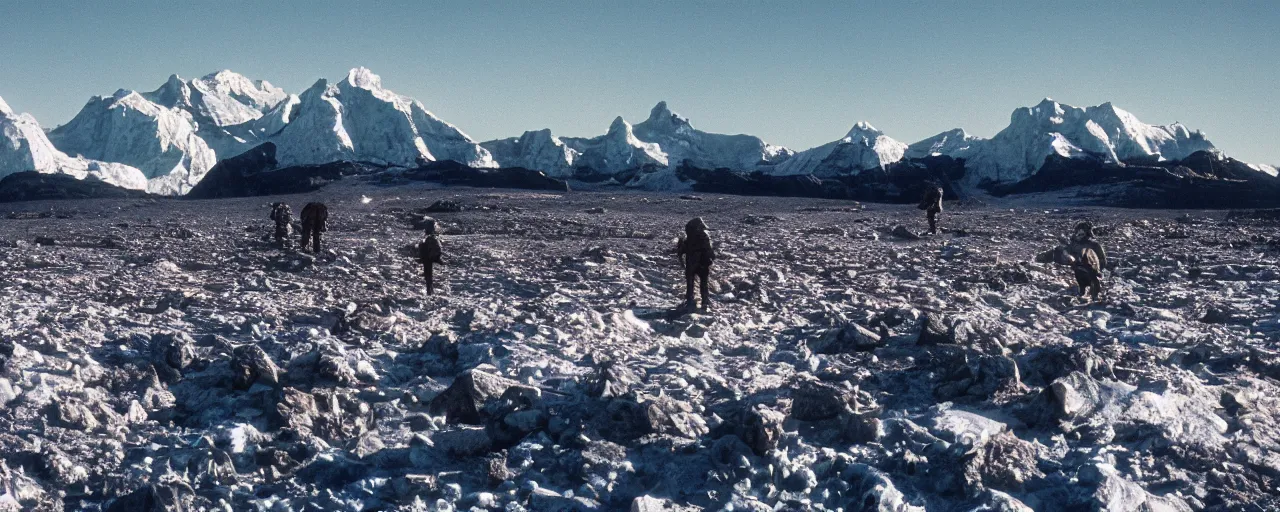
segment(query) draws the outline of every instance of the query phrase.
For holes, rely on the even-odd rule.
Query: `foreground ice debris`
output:
[[[944,234],[925,238],[890,235],[922,231],[924,220],[910,205],[855,208],[829,201],[622,193],[547,194],[347,183],[304,197],[177,201],[109,200],[12,204],[0,225],[0,510],[633,510],[1120,511],[1273,510],[1279,508],[1280,250],[1273,211],[1240,214],[954,207]],[[1117,263],[1102,303],[1077,303],[1068,271],[1031,260],[1081,218],[1091,220]],[[714,315],[678,313],[684,282],[669,242],[693,216],[707,216],[720,255],[710,283]],[[326,248],[315,256],[277,249],[263,206],[279,201],[324,201],[331,209]],[[414,250],[427,217],[440,224],[452,258],[437,274],[440,294],[427,297]]]

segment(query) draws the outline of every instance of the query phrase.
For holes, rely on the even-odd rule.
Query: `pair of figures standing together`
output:
[[[301,249],[307,252],[309,245],[314,253],[319,253],[321,249],[321,243],[322,233],[327,232],[327,221],[328,213],[326,204],[316,202],[306,203],[301,213],[301,225],[302,229],[301,244]],[[273,203],[270,218],[275,224],[274,238],[276,243],[283,247],[288,247],[291,243],[293,217],[291,209],[285,202]]]

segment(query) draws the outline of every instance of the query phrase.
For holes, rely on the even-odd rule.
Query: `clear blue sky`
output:
[[[1011,110],[1050,97],[1079,107],[1111,101],[1149,123],[1182,122],[1205,131],[1218,146],[1246,162],[1280,163],[1280,2],[978,2],[974,1],[898,2],[587,2],[173,2],[0,0],[0,95],[17,110],[31,112],[48,128],[68,121],[92,94],[108,94],[119,88],[152,90],[173,73],[188,78],[227,68],[299,93],[321,76],[339,80],[351,66],[363,65],[382,75],[387,88],[421,99],[429,109],[481,141],[548,127],[557,135],[601,135],[617,114],[638,123],[660,99],[707,131],[756,134],[771,142],[802,150],[840,137],[858,120],[866,120],[896,138],[910,143],[955,126],[988,137],[1007,124]]]

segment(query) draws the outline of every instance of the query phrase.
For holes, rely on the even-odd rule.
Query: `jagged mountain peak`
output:
[[[329,87],[329,81],[325,78],[319,78],[299,96],[305,96],[310,93],[313,94],[324,93]]]
[[[884,169],[890,164],[902,159],[907,149],[907,145],[886,135],[866,121],[861,121],[856,123],[844,137],[826,144],[800,152],[783,161],[777,168],[775,173],[782,175],[799,175],[810,174],[821,177],[854,174],[870,169]]]
[[[32,115],[16,113],[0,98],[0,178],[19,172],[29,171],[64,174],[81,180],[90,177],[121,187],[133,189],[145,189],[149,183],[142,172],[131,166],[71,156],[55,147]]]
[[[666,135],[689,136],[693,134],[693,128],[689,121],[669,109],[666,101],[660,101],[651,110],[649,117],[644,121],[635,126],[637,131],[643,139],[645,134],[656,136],[660,134]]]
[[[382,84],[381,77],[369,69],[364,67],[357,67],[350,70],[344,82],[348,85],[364,89],[373,90],[383,89]]]
[[[524,141],[549,141],[558,143],[560,139],[553,134],[550,128],[545,128],[540,130],[532,130],[524,132],[520,137],[519,140]]]
[[[669,109],[666,101],[660,101],[650,110],[649,120],[660,120],[669,118],[676,115]]]
[[[944,155],[955,156],[968,151],[975,145],[982,144],[985,139],[971,135],[961,128],[954,128],[909,145],[905,155],[909,158],[919,158]]]
[[[607,133],[609,135],[615,135],[622,133],[630,132],[631,128],[630,124],[626,122],[622,116],[617,116],[611,123]]]
[[[384,88],[380,77],[367,68],[356,67],[334,86],[322,78],[301,95],[293,117],[270,140],[278,146],[277,160],[281,166],[332,162],[338,160],[352,160],[395,166],[412,166],[421,161],[452,160],[476,167],[495,167],[490,153],[459,129],[435,116],[416,100]]]
[[[846,135],[846,138],[868,137],[873,138],[884,135],[885,134],[866,121],[860,121],[855,124]]]
[[[224,69],[207,74],[202,77],[202,80],[209,82],[221,82],[226,83],[244,80],[248,80],[246,76],[228,69]]]

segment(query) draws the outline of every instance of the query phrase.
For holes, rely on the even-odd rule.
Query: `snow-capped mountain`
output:
[[[633,127],[620,116],[613,120],[606,134],[595,138],[562,138],[563,142],[580,154],[577,162],[586,167],[603,172],[617,172],[642,167],[648,165],[665,166],[669,164],[668,156],[658,144],[641,140],[634,133]]]
[[[581,155],[579,151],[569,146],[558,137],[554,136],[549,129],[534,131],[528,131],[517,138],[500,139],[481,143],[482,146],[492,154],[495,161],[502,167],[521,167],[540,170],[553,177],[567,177],[572,175]]]
[[[1048,155],[1055,154],[1070,158],[1097,158],[1107,162],[1159,161],[1182,159],[1197,151],[1215,149],[1199,130],[1194,132],[1181,124],[1159,126],[1142,123],[1132,114],[1107,103],[1095,107],[1081,108],[1059,103],[1047,98],[1035,106],[1015,109],[1008,126],[990,139],[975,139],[962,144],[944,145],[931,153],[966,158],[966,180],[971,184],[988,183],[1011,183],[1027,178],[1040,169]],[[916,144],[912,147],[923,147],[929,141],[938,139],[939,135]]]
[[[229,70],[223,70],[198,79],[184,80],[172,74],[163,86],[152,92],[142,94],[145,98],[165,107],[182,109],[190,113],[202,126],[206,124],[223,127],[245,123],[257,119],[287,100],[289,96],[283,89],[276,87],[265,81],[254,81]]]
[[[880,169],[902,159],[907,149],[907,145],[892,138],[865,122],[858,122],[843,138],[796,154],[776,167],[772,174],[783,175],[801,175],[810,174],[820,177],[829,177],[847,174],[855,174],[863,170]]]
[[[475,167],[497,167],[489,152],[458,129],[427,111],[421,102],[392,92],[382,87],[380,77],[365,68],[354,68],[342,82],[331,85],[323,78],[301,95],[298,105],[292,107],[292,117],[281,131],[268,139],[278,146],[277,158],[281,166],[324,163],[340,160],[355,160],[390,165],[412,166],[421,160],[429,161],[450,159]]]
[[[592,138],[570,137],[555,137],[547,130],[526,133],[518,139],[501,139],[484,143],[502,166],[516,166],[542,170],[554,176],[568,176],[575,168],[586,167],[598,172],[614,173],[650,165],[674,167],[686,161],[696,167],[711,169],[724,167],[739,170],[754,170],[763,165],[771,165],[785,160],[793,154],[790,149],[769,144],[751,135],[728,135],[705,132],[694,128],[688,120],[671,111],[665,102],[658,102],[645,121],[632,126],[621,117],[616,118],[605,135]]]
[[[676,172],[685,163],[702,170],[762,171],[773,176],[840,177],[888,167],[899,160],[943,155],[964,159],[964,186],[1017,183],[1035,174],[1050,155],[1125,165],[1183,159],[1200,150],[1219,152],[1202,134],[1178,123],[1161,126],[1146,124],[1110,103],[1081,109],[1046,99],[1035,106],[1015,109],[1008,126],[988,140],[955,128],[907,146],[862,121],[839,140],[797,153],[752,136],[704,133],[660,101],[643,122],[633,125],[618,116],[603,135],[592,137],[560,137],[545,129],[526,132],[522,136],[479,143],[427,110],[421,102],[385,89],[379,76],[364,68],[354,68],[337,84],[321,79],[299,95],[227,70],[188,80],[174,75],[153,92],[124,91],[92,98],[69,123],[44,133],[29,115],[18,115],[0,102],[5,129],[0,174],[31,170],[97,177],[124,186],[170,195],[186,193],[218,161],[230,158],[268,141],[274,143],[280,167],[350,160],[389,166],[414,166],[424,161],[454,160],[472,167],[526,167],[564,179],[583,169],[606,175],[624,176],[628,186],[657,189],[688,188],[689,173]],[[1277,168],[1265,165],[1247,165],[1259,173],[1277,176]]]
[[[648,119],[633,126],[635,137],[643,141],[658,144],[667,155],[670,165],[676,165],[687,160],[695,167],[710,169],[727,168],[742,170],[752,170],[761,165],[776,164],[792,156],[794,152],[784,147],[769,144],[757,137],[748,135],[730,135],[710,133],[695,129],[687,119],[669,110],[666,102],[662,101],[652,108]]]
[[[141,170],[148,180],[147,190],[152,193],[173,195],[184,193],[197,183],[217,161],[217,155],[198,134],[199,128],[191,114],[183,110],[161,106],[134,91],[120,90],[113,95],[93,97],[70,122],[49,132],[49,140],[61,151],[90,159],[125,164]]]
[[[34,171],[45,173],[61,173],[71,175],[79,179],[90,177],[121,187],[133,189],[145,189],[147,185],[146,177],[137,169],[123,164],[102,162],[83,158],[73,158],[55,148],[34,118],[28,114],[17,114],[0,97],[0,178],[17,172]]]
[[[970,135],[962,129],[957,128],[943,132],[939,134],[909,145],[904,155],[907,158],[920,158],[943,155],[954,155],[967,151],[975,144],[980,144],[986,140],[980,137]]]
[[[143,97],[161,106],[181,110],[190,114],[198,127],[198,134],[216,154],[219,160],[237,155],[262,142],[265,137],[282,129],[281,116],[272,114],[281,111],[287,115],[290,103],[296,104],[298,98],[265,81],[249,79],[228,69],[196,79],[184,80],[174,74],[154,92],[142,93]]]

